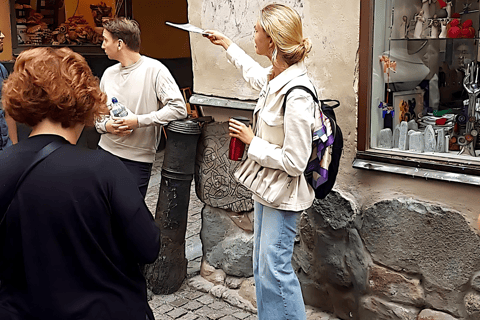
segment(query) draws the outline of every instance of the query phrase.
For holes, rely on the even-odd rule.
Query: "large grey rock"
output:
[[[202,227],[200,232],[200,236],[202,243],[203,257],[210,265],[218,269],[222,269],[227,274],[242,277],[248,277],[253,275],[252,257],[253,247],[253,233],[245,231],[240,228],[230,219],[227,211],[225,210],[205,205],[202,211]],[[249,219],[253,220],[253,213]]]
[[[341,319],[355,319],[357,313],[358,307],[357,296],[354,290],[343,288],[339,288],[331,284],[327,284],[327,290],[332,299],[334,311],[333,312],[334,315]]]
[[[377,265],[372,265],[369,270],[368,284],[370,292],[386,300],[419,307],[423,306],[425,298],[423,288],[420,283],[420,280],[415,278],[409,278],[402,274]]]
[[[422,276],[425,292],[426,304],[437,310],[445,311],[457,317],[466,316],[465,309],[457,302],[463,299],[462,292],[472,276],[480,268],[480,239],[462,215],[455,211],[441,208],[437,206],[419,202],[409,199],[396,199],[379,202],[365,211],[363,215],[364,219],[360,234],[374,261],[395,270]]]
[[[365,293],[367,289],[367,272],[368,268],[371,263],[371,259],[366,251],[357,229],[352,228],[347,230],[348,234],[348,245],[345,252],[345,263],[351,275],[351,277],[356,293]]]
[[[233,161],[228,159],[228,153],[230,138],[228,135],[228,122],[215,122],[205,124],[198,142],[195,169],[195,187],[198,198],[204,203],[212,207],[227,209],[237,212],[249,211],[253,209],[253,202],[251,198],[251,192],[235,181],[233,174],[241,163],[240,161]]]
[[[295,248],[294,258],[302,255],[296,252],[303,249],[307,250],[313,259],[311,269],[303,268],[304,272],[310,273],[314,280],[321,282],[326,279],[339,286],[346,288],[351,287],[354,283],[360,285],[357,289],[361,291],[365,288],[367,264],[366,252],[356,230],[353,228],[358,217],[358,209],[355,203],[336,191],[332,191],[324,200],[315,200],[313,206],[307,210],[307,215],[303,215],[299,225],[301,241]]]
[[[334,313],[338,317],[342,319],[350,319],[352,314],[356,314],[358,307],[358,295],[366,292],[367,272],[371,260],[355,227],[359,219],[357,205],[347,197],[339,192],[333,191],[323,200],[316,200],[311,208],[302,214],[298,225],[299,241],[294,247],[293,265],[296,271],[303,290],[306,303],[320,308],[325,311]]]
[[[361,300],[359,311],[360,316],[359,319],[364,320],[416,320],[419,310],[416,308],[402,305],[386,301],[377,297],[371,296],[364,296]]]
[[[317,221],[322,227],[329,227],[335,230],[343,229],[352,225],[358,215],[359,210],[357,205],[340,192],[333,190],[331,191],[324,200],[316,199],[311,207],[307,211],[309,216],[321,219]]]
[[[441,312],[436,311],[429,309],[425,309],[420,312],[420,313],[417,320],[459,320],[448,314]]]
[[[325,280],[324,282],[316,281],[303,272],[301,271],[296,273],[302,288],[302,292],[305,304],[308,305],[319,308],[323,311],[333,313],[334,311],[334,307],[333,300],[337,297],[332,297],[328,290],[329,289]]]

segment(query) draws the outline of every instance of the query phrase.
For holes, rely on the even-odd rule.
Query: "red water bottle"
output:
[[[239,138],[231,137],[229,148],[229,159],[234,161],[238,161],[242,160],[245,148],[245,143],[242,142]],[[231,117],[234,119],[245,124],[247,127],[249,124],[249,119],[245,117],[239,116],[235,116],[237,117]]]

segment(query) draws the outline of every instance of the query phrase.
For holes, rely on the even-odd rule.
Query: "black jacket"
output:
[[[87,149],[69,144],[61,137],[53,135],[41,135],[32,137],[4,150],[0,155],[0,219],[6,214],[4,222],[0,228],[0,319],[85,319],[120,320],[145,319],[145,314],[152,314],[147,302],[145,280],[138,264],[152,263],[157,257],[160,245],[160,232],[147,208],[135,182],[121,161],[104,151]],[[30,163],[36,152],[53,140],[64,141],[66,144],[48,156],[29,173],[15,195],[13,190],[19,177]],[[5,213],[9,200],[13,198],[9,211]]]

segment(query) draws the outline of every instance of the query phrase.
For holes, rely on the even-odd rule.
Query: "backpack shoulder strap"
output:
[[[307,87],[302,85],[298,85],[289,89],[285,94],[282,108],[283,110],[283,114],[285,114],[287,97],[293,90],[297,89],[301,89],[307,92],[313,97],[314,100],[318,105],[319,101],[316,94],[315,94]]]
[[[328,107],[332,109],[334,109],[340,106],[340,102],[338,100],[332,99],[323,99],[319,101],[321,102],[322,108],[324,107]]]

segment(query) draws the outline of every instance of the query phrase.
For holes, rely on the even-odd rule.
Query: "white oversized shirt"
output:
[[[157,147],[160,141],[160,125],[165,125],[172,121],[185,118],[187,113],[184,99],[174,79],[168,69],[159,61],[142,55],[137,62],[127,67],[122,67],[120,63],[114,65],[108,68],[102,77],[100,84],[101,90],[107,94],[108,104],[114,96],[121,103],[132,112],[138,116],[139,127],[130,135],[122,137],[106,132],[105,125],[108,118],[95,124],[98,132],[103,133],[99,143],[100,147],[119,157],[140,162],[153,163]]]

